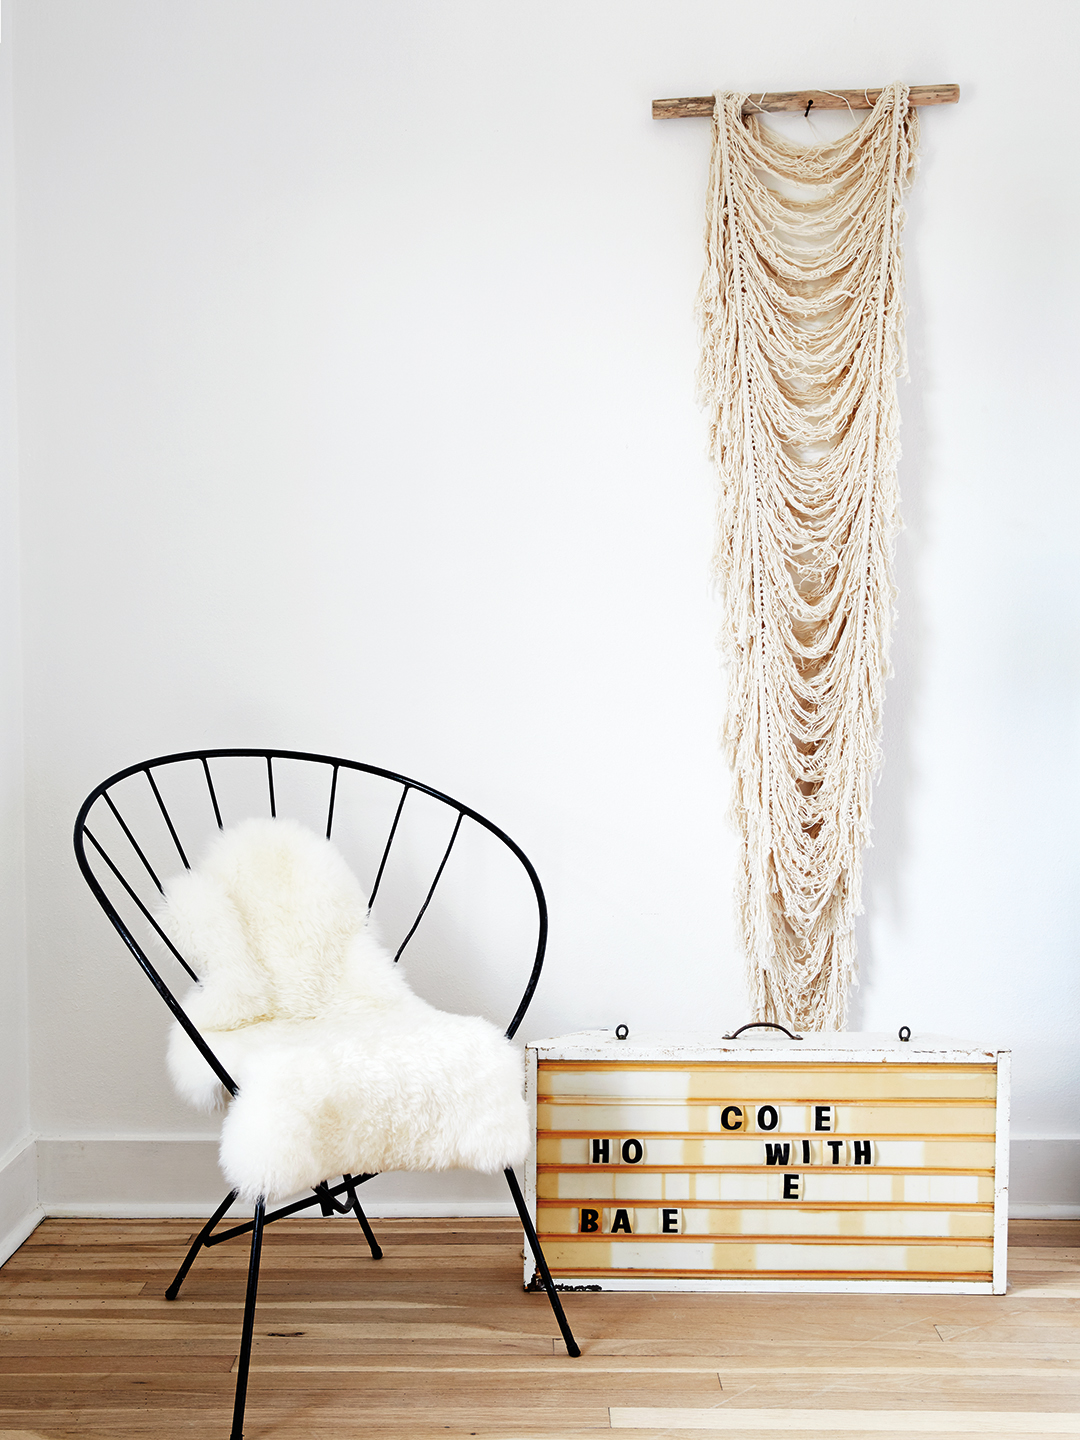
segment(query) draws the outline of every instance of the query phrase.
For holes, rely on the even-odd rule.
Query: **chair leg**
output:
[[[255,1206],[244,1317],[237,1371],[233,1418],[230,1440],[242,1440],[245,1405],[252,1344],[262,1240],[265,1214],[265,1197],[260,1197]]]
[[[197,1255],[206,1243],[213,1230],[237,1197],[236,1190],[230,1192],[197,1236],[173,1281],[165,1292],[165,1298],[170,1301],[175,1300],[179,1294],[180,1288]]]
[[[508,1167],[504,1173],[543,1284],[564,1340],[568,1354],[575,1358],[580,1356],[581,1352],[567,1321],[544,1256],[523,1196],[512,1168]]]
[[[343,1175],[343,1179],[347,1187],[347,1191],[353,1210],[366,1238],[373,1259],[377,1260],[383,1258],[383,1252],[375,1236],[356,1194],[355,1183],[352,1175]]]

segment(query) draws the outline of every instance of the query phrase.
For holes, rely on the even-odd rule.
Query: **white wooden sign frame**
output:
[[[525,1167],[525,1196],[535,1223],[537,1219],[537,1061],[598,1062],[603,1065],[666,1062],[691,1064],[778,1064],[894,1066],[992,1065],[996,1071],[993,1212],[993,1263],[991,1280],[874,1278],[719,1278],[601,1273],[555,1274],[557,1286],[569,1290],[585,1287],[600,1290],[739,1293],[1004,1294],[1006,1287],[1010,1051],[980,1047],[942,1036],[916,1035],[906,1042],[872,1033],[808,1034],[798,1042],[772,1032],[750,1032],[735,1040],[647,1035],[618,1040],[613,1030],[592,1030],[530,1042],[526,1048],[526,1093],[531,1115],[533,1146]],[[533,1281],[532,1259],[526,1256],[525,1283]]]

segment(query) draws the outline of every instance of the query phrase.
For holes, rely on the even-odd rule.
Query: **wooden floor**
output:
[[[569,1294],[565,1306],[585,1354],[577,1361],[565,1356],[545,1296],[522,1292],[519,1229],[504,1220],[376,1221],[387,1258],[374,1263],[351,1220],[305,1220],[277,1223],[266,1234],[246,1440],[317,1440],[322,1437],[428,1440],[475,1436],[501,1440],[572,1439],[618,1428],[638,1437],[721,1436],[728,1440],[786,1436],[900,1437],[1080,1435],[1080,1222],[1014,1222],[1009,1294],[1004,1297],[837,1297]],[[161,1295],[196,1228],[192,1221],[46,1221],[0,1272],[0,1440],[64,1437],[227,1439],[247,1254],[244,1239],[203,1254],[175,1304]]]

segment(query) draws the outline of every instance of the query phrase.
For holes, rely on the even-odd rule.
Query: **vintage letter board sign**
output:
[[[877,1291],[1004,1293],[1007,1185],[1008,1051],[983,1050],[933,1036],[902,1042],[870,1034],[808,1035],[800,1042],[757,1031],[731,1041],[684,1043],[591,1032],[533,1043],[527,1050],[528,1090],[535,1113],[536,1146],[527,1169],[527,1195],[556,1282],[614,1289]]]

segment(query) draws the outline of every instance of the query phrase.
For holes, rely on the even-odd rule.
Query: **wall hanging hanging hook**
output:
[[[804,119],[809,117],[808,116],[811,108],[814,104],[814,100],[812,97],[808,100],[804,114]]]

